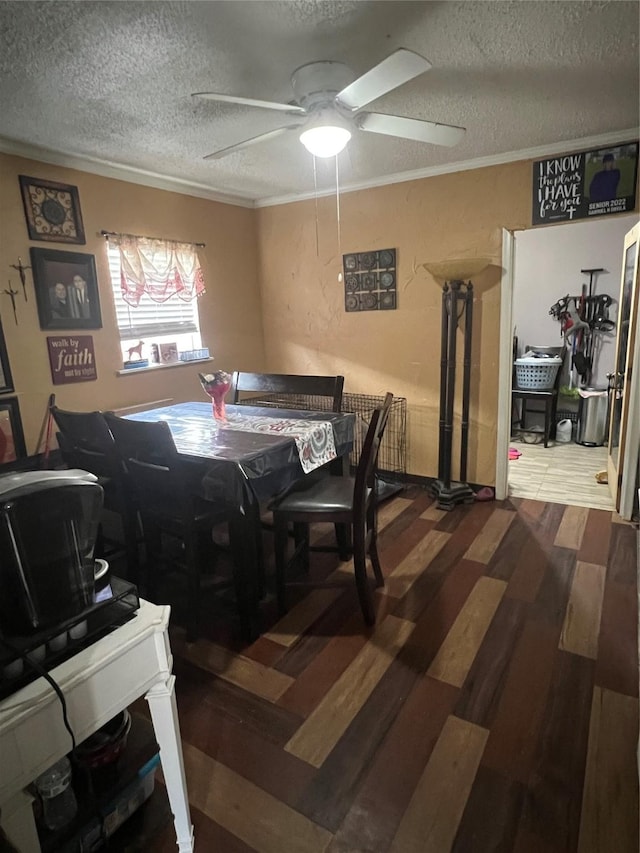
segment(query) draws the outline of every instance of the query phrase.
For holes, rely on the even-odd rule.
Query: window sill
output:
[[[143,373],[174,368],[187,367],[191,365],[214,361],[214,357],[210,357],[203,359],[196,359],[188,361],[179,361],[166,364],[153,364],[146,367],[116,370],[116,375],[121,376],[125,376],[138,375]]]

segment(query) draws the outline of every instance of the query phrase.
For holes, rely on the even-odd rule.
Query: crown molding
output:
[[[0,152],[42,162],[74,169],[118,180],[246,208],[260,208],[298,202],[325,196],[334,196],[334,188],[317,192],[295,193],[258,199],[226,193],[207,186],[104,160],[57,151],[0,137]],[[636,140],[640,134],[639,127],[576,139],[515,151],[406,172],[396,173],[367,181],[341,185],[340,190],[341,194],[447,174],[493,166],[524,160],[537,159],[564,153]]]
[[[225,193],[204,185],[191,183],[175,177],[171,177],[133,167],[127,166],[96,158],[57,151],[5,138],[0,137],[0,152],[28,159],[99,175],[105,177],[219,202],[252,209],[255,205],[252,198]]]
[[[340,195],[351,192],[447,174],[493,166],[524,160],[544,158],[550,156],[569,153],[583,149],[587,150],[601,146],[613,145],[623,142],[636,141],[640,133],[639,127],[571,140],[515,151],[509,152],[417,170],[387,175],[375,180],[340,185]],[[335,188],[321,191],[286,195],[255,200],[253,205],[257,208],[268,207],[335,195]]]

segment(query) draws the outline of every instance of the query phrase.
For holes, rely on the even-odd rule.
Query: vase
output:
[[[230,385],[229,383],[224,383],[213,387],[209,392],[212,399],[212,410],[214,419],[221,423],[227,423],[225,396],[229,389]]]

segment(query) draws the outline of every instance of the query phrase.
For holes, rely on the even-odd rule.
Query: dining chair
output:
[[[342,402],[344,380],[344,376],[275,374],[242,372],[235,371],[232,376],[229,392],[230,403],[297,409],[341,412]],[[330,473],[341,473],[348,464],[348,458],[344,457],[329,464],[326,469],[315,472],[314,479]],[[268,514],[262,509],[261,514],[261,527],[268,532],[274,528]],[[342,547],[342,554],[346,553],[347,546],[337,529],[336,536]]]
[[[201,598],[203,577],[215,562],[215,551],[212,539],[212,527],[229,520],[227,508],[198,496],[198,490],[202,477],[202,467],[179,456],[168,424],[163,421],[150,422],[129,420],[110,413],[105,413],[105,419],[127,471],[142,517],[146,554],[145,580],[153,596],[157,593],[160,570],[170,567],[182,570],[187,576],[187,642],[195,641],[199,636]],[[181,543],[177,554],[170,548],[168,540]],[[221,581],[214,586],[227,588],[230,583]]]
[[[375,621],[375,611],[367,574],[367,557],[370,558],[377,587],[384,585],[377,547],[377,504],[375,487],[377,458],[393,397],[391,393],[386,393],[382,407],[373,410],[355,475],[340,477],[334,476],[312,481],[298,481],[284,496],[271,503],[274,521],[277,594],[280,613],[286,612],[285,587],[293,582],[287,576],[289,571],[301,558],[303,570],[308,573],[310,525],[317,522],[332,523],[348,530],[352,542],[355,581],[361,609],[366,623],[371,626]],[[294,524],[295,545],[292,557],[287,560],[290,524]],[[296,581],[296,585],[311,586],[324,585],[336,586],[338,582],[313,583]]]
[[[344,380],[343,376],[273,374],[262,373],[233,372],[229,394],[229,401],[234,404],[268,405],[311,410],[327,410],[337,412],[341,411]],[[288,399],[293,405],[287,406]]]
[[[119,549],[116,540],[106,536],[102,525],[96,545],[97,553],[113,561],[123,544],[128,578],[137,583],[139,579],[139,555],[138,550],[141,534],[137,507],[131,493],[124,467],[103,413],[99,411],[81,412],[62,410],[54,404],[50,408],[50,413],[58,429],[57,435],[58,443],[63,460],[68,467],[86,470],[96,475],[104,493],[104,509],[120,516],[123,541]]]

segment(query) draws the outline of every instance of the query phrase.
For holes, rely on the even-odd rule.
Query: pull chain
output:
[[[340,211],[339,186],[338,154],[335,155],[336,178],[336,199],[337,221],[338,252],[340,260],[342,259],[341,244],[341,234]]]
[[[319,253],[318,208],[317,176],[316,167],[316,159],[315,155],[312,156],[313,162],[314,190],[315,202],[315,220],[316,242],[316,246],[317,256],[319,259]]]

